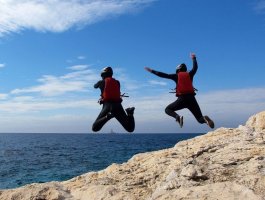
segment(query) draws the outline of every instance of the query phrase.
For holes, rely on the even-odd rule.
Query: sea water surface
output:
[[[114,163],[121,163],[125,162],[137,153],[147,152],[157,150],[173,147],[177,142],[197,136],[201,134],[26,134],[0,134],[0,189],[6,189],[19,187],[31,183],[39,183],[53,181],[63,181],[88,172],[101,170]]]

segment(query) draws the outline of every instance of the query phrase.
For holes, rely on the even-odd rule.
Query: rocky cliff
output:
[[[192,199],[196,200],[203,199],[213,199],[224,200],[233,199],[248,200],[265,199],[265,111],[251,117],[244,126],[240,126],[237,128],[220,128],[214,131],[198,137],[185,141],[180,142],[172,148],[149,153],[138,154],[131,158],[128,162],[121,164],[113,164],[104,170],[97,172],[91,172],[63,182],[51,182],[43,184],[32,184],[17,189],[5,190],[0,191],[0,200],[7,200],[72,200],[150,200],[165,199],[172,200],[183,199],[181,200]]]

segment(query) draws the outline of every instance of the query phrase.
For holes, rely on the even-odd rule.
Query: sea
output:
[[[202,134],[124,134],[43,134],[23,133],[2,134],[0,136],[0,189],[6,189],[15,188],[32,183],[40,183],[54,181],[64,181],[88,172],[101,170],[114,163],[123,163],[127,161],[134,155],[140,153],[154,151],[172,147],[180,141],[195,137]]]

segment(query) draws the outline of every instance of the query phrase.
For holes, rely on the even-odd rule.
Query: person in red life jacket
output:
[[[181,128],[183,125],[183,116],[178,115],[175,111],[180,110],[185,108],[189,109],[194,116],[200,124],[206,123],[210,128],[214,128],[214,122],[207,116],[203,116],[200,108],[195,97],[195,90],[192,83],[193,82],[193,78],[196,72],[197,72],[198,66],[195,54],[191,53],[191,58],[193,61],[193,69],[188,72],[187,73],[187,68],[185,64],[183,63],[177,66],[176,71],[176,73],[172,74],[167,74],[162,72],[156,71],[148,67],[145,67],[145,70],[154,74],[160,77],[170,79],[176,82],[176,96],[178,97],[176,101],[168,105],[165,110],[166,114],[167,114],[175,119],[179,123]]]
[[[133,107],[128,108],[124,110],[122,106],[122,100],[120,92],[120,82],[112,77],[113,75],[113,71],[111,67],[107,67],[102,70],[101,74],[102,80],[98,81],[94,86],[95,89],[99,88],[101,91],[101,98],[98,102],[103,105],[100,113],[95,121],[92,126],[92,130],[95,132],[99,131],[108,121],[114,117],[118,120],[125,130],[129,132],[133,132],[135,128],[135,123],[134,116],[133,116],[135,108]]]

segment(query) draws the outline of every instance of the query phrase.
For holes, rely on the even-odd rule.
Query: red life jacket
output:
[[[176,96],[177,96],[185,94],[194,94],[194,88],[192,82],[192,81],[188,72],[178,72],[177,77],[178,75],[178,81],[176,89]]]
[[[121,101],[120,92],[120,86],[118,82],[118,81],[111,77],[107,77],[106,79],[105,77],[105,86],[102,96],[104,102],[108,101],[115,102],[119,102]]]

